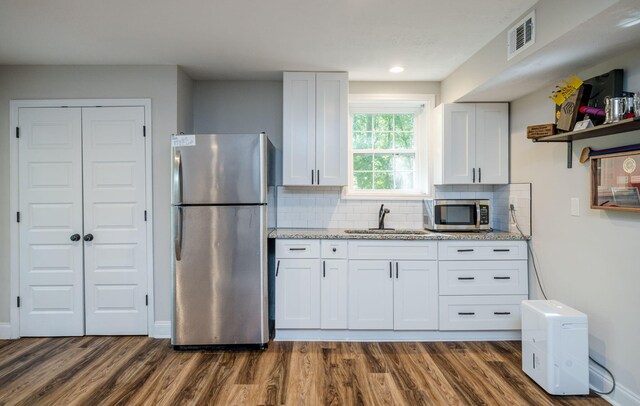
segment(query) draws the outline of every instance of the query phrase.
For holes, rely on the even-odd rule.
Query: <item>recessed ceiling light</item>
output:
[[[392,73],[400,73],[404,71],[406,69],[403,67],[399,66],[395,66],[388,70]]]

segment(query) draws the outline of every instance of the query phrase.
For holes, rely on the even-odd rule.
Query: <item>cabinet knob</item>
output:
[[[337,250],[338,249],[334,247],[333,249],[332,247],[332,252],[334,252],[334,254]]]

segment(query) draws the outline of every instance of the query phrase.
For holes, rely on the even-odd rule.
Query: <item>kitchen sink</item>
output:
[[[345,230],[345,233],[352,234],[415,234],[430,234],[431,232],[426,230],[414,229],[379,229],[349,229]]]

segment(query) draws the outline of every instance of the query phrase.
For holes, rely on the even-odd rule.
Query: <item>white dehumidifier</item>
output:
[[[550,394],[555,395],[587,395],[589,390],[588,320],[585,314],[554,300],[526,300],[521,303],[522,317],[522,367],[524,372]]]

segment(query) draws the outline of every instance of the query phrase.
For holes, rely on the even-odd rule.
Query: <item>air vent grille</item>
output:
[[[508,59],[510,59],[528,47],[535,43],[535,14],[532,12],[514,26],[508,31]]]

